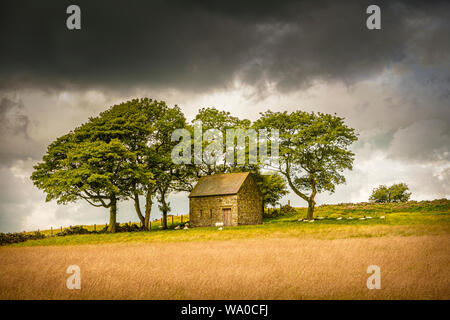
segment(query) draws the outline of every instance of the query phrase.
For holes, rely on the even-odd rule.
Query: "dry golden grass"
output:
[[[8,247],[0,248],[0,299],[450,299],[450,257],[449,252],[450,238],[449,234],[404,237],[396,236],[326,240],[294,238],[250,239],[198,242],[183,242],[125,243],[94,245],[31,247],[18,248]],[[65,269],[72,264],[81,266],[82,290],[67,290]],[[373,264],[381,267],[381,290],[367,290],[367,267]]]

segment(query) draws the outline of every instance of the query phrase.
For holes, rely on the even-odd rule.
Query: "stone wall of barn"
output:
[[[242,225],[251,224],[261,224],[263,215],[262,208],[262,196],[256,183],[250,175],[244,182],[239,191],[237,200],[238,204],[238,224]]]
[[[212,196],[194,197],[190,198],[190,226],[194,227],[207,226],[215,226],[215,222],[223,222],[223,216],[222,209],[226,208],[230,208],[232,213],[232,225],[238,225],[238,218],[237,195],[226,195],[224,196]]]

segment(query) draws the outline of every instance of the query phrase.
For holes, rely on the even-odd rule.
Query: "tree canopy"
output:
[[[308,218],[312,220],[316,194],[325,191],[334,192],[336,185],[346,181],[342,171],[352,168],[354,154],[348,148],[357,138],[354,130],[345,125],[343,118],[327,114],[296,111],[291,113],[266,111],[255,123],[233,116],[228,112],[210,108],[201,108],[189,126],[180,108],[167,106],[165,102],[145,98],[135,99],[113,106],[51,143],[41,162],[37,164],[31,178],[35,185],[46,193],[46,201],[56,200],[60,204],[82,199],[94,206],[109,208],[110,212],[109,232],[116,232],[117,201],[132,199],[138,216],[144,228],[148,228],[153,198],[157,196],[163,216],[162,225],[167,228],[167,215],[171,207],[166,197],[172,192],[190,191],[201,176],[219,173],[248,171],[252,173],[263,195],[263,205],[275,205],[287,192],[287,183],[294,192],[308,203]],[[195,148],[196,131],[196,121],[203,122],[200,134],[202,151],[213,142],[203,138],[204,133],[213,128],[213,134],[223,139],[223,154],[227,152],[226,139],[227,129],[241,129],[246,132],[262,129],[277,129],[280,133],[274,138],[280,147],[278,167],[265,168],[261,159],[254,163],[250,163],[249,141],[245,140],[245,148],[236,146],[232,154],[236,160],[238,154],[244,152],[246,161],[243,165],[224,157],[221,161],[210,163],[202,157],[200,162],[185,163],[173,161],[172,156],[178,141],[173,141],[172,134],[176,129],[186,129],[192,134],[186,143]],[[393,187],[388,196],[393,202],[403,198],[408,194],[399,186]],[[141,209],[140,199],[145,196],[145,212]],[[263,174],[265,169],[273,170],[268,174]],[[269,143],[269,153],[274,145]]]
[[[46,201],[57,200],[58,203],[67,203],[82,199],[94,206],[110,208],[110,223],[107,230],[115,233],[116,225],[117,202],[132,197],[132,185],[138,182],[151,181],[152,175],[146,168],[137,161],[139,154],[137,150],[131,150],[117,137],[118,133],[112,128],[105,130],[105,126],[100,118],[91,118],[87,123],[79,127],[50,144],[42,162],[37,164],[31,178],[35,185],[47,194]]]

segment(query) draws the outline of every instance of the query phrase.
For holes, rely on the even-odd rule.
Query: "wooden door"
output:
[[[223,215],[223,220],[224,226],[231,226],[232,224],[232,217],[231,208],[224,208],[222,209]]]

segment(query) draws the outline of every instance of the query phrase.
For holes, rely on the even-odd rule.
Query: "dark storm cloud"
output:
[[[382,11],[382,30],[370,31],[365,26],[367,6],[374,1],[354,1],[344,2],[332,1],[272,2],[252,1],[248,2],[218,1],[124,1],[120,3],[95,1],[19,1],[2,1],[1,7],[0,32],[1,54],[0,87],[15,88],[33,86],[58,88],[66,86],[124,88],[136,86],[161,86],[192,90],[204,90],[225,85],[237,77],[252,85],[261,86],[268,82],[276,83],[279,89],[289,90],[307,85],[316,79],[352,81],[379,72],[391,63],[409,60],[422,63],[438,63],[448,58],[449,4],[438,2],[429,5],[417,2],[377,1]],[[66,30],[65,23],[67,5],[77,3],[82,9],[82,28],[79,32]]]

